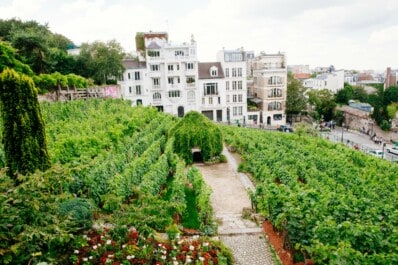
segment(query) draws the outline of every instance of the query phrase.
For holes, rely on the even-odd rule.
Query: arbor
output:
[[[334,99],[334,95],[330,91],[326,89],[321,89],[323,90],[311,90],[307,93],[309,97],[309,103],[315,107],[315,114],[317,119],[321,118],[322,117],[326,120],[331,120],[333,117],[333,111],[336,106],[336,103]]]
[[[304,110],[306,109],[307,105],[307,100],[305,96],[306,89],[299,80],[295,79],[292,73],[290,71],[288,74],[287,92],[286,109],[286,114],[289,115],[295,114],[299,114]]]
[[[192,148],[199,148],[202,153],[203,160],[207,161],[216,156],[221,154],[223,147],[222,134],[220,129],[203,115],[194,111],[189,111],[182,119],[171,131],[171,135],[175,137],[174,145],[174,149],[188,165],[193,162],[192,153]]]
[[[15,177],[16,173],[26,174],[34,172],[37,169],[44,170],[48,169],[50,165],[45,135],[44,123],[42,119],[40,107],[37,98],[37,93],[32,79],[24,74],[19,74],[14,70],[6,68],[0,75],[0,110],[3,126],[3,142],[4,146],[6,163],[9,175]]]

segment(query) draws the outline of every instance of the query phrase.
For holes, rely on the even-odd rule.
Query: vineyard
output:
[[[132,108],[128,102],[119,100],[93,100],[87,101],[42,103],[42,112],[46,127],[47,142],[52,166],[49,170],[19,177],[19,186],[7,176],[3,168],[0,173],[0,264],[35,264],[43,261],[60,264],[184,264],[189,261],[205,264],[231,264],[232,260],[229,252],[220,242],[211,240],[207,237],[217,232],[209,199],[211,190],[204,182],[199,171],[193,167],[187,167],[185,163],[173,150],[173,138],[168,133],[177,123],[177,118],[159,112],[155,109],[140,107]],[[183,229],[195,231],[204,237],[183,237]],[[0,147],[0,166],[4,168],[4,151]]]
[[[241,128],[224,127],[222,127],[225,142],[232,148],[240,152],[244,160],[239,169],[250,173],[257,184],[252,199],[258,211],[262,212],[278,231],[284,236],[284,247],[293,251],[295,262],[310,258],[317,264],[398,264],[398,168],[396,164],[369,156],[339,144],[334,144],[322,139],[292,134],[285,134]]]

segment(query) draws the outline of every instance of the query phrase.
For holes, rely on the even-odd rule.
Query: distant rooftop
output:
[[[199,79],[215,79],[224,78],[224,73],[220,62],[206,62],[202,63],[198,63],[199,73]],[[210,71],[210,70],[214,65],[217,69],[217,75],[215,76],[211,76]]]

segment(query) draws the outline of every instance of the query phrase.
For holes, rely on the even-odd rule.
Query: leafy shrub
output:
[[[60,203],[59,206],[59,212],[62,217],[67,217],[71,218],[76,225],[77,226],[84,229],[90,227],[92,223],[94,207],[90,200],[83,198],[73,198]]]

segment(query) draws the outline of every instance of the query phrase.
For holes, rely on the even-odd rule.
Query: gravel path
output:
[[[265,238],[261,228],[257,226],[254,222],[242,218],[242,212],[243,208],[250,208],[251,204],[247,190],[254,187],[246,175],[237,172],[237,163],[231,154],[224,147],[223,153],[227,157],[228,163],[209,165],[196,164],[196,166],[201,170],[203,177],[206,182],[212,189],[211,202],[216,218],[219,223],[218,233],[220,238],[232,251],[237,265],[272,265],[274,264],[271,252],[270,252],[268,243]]]

